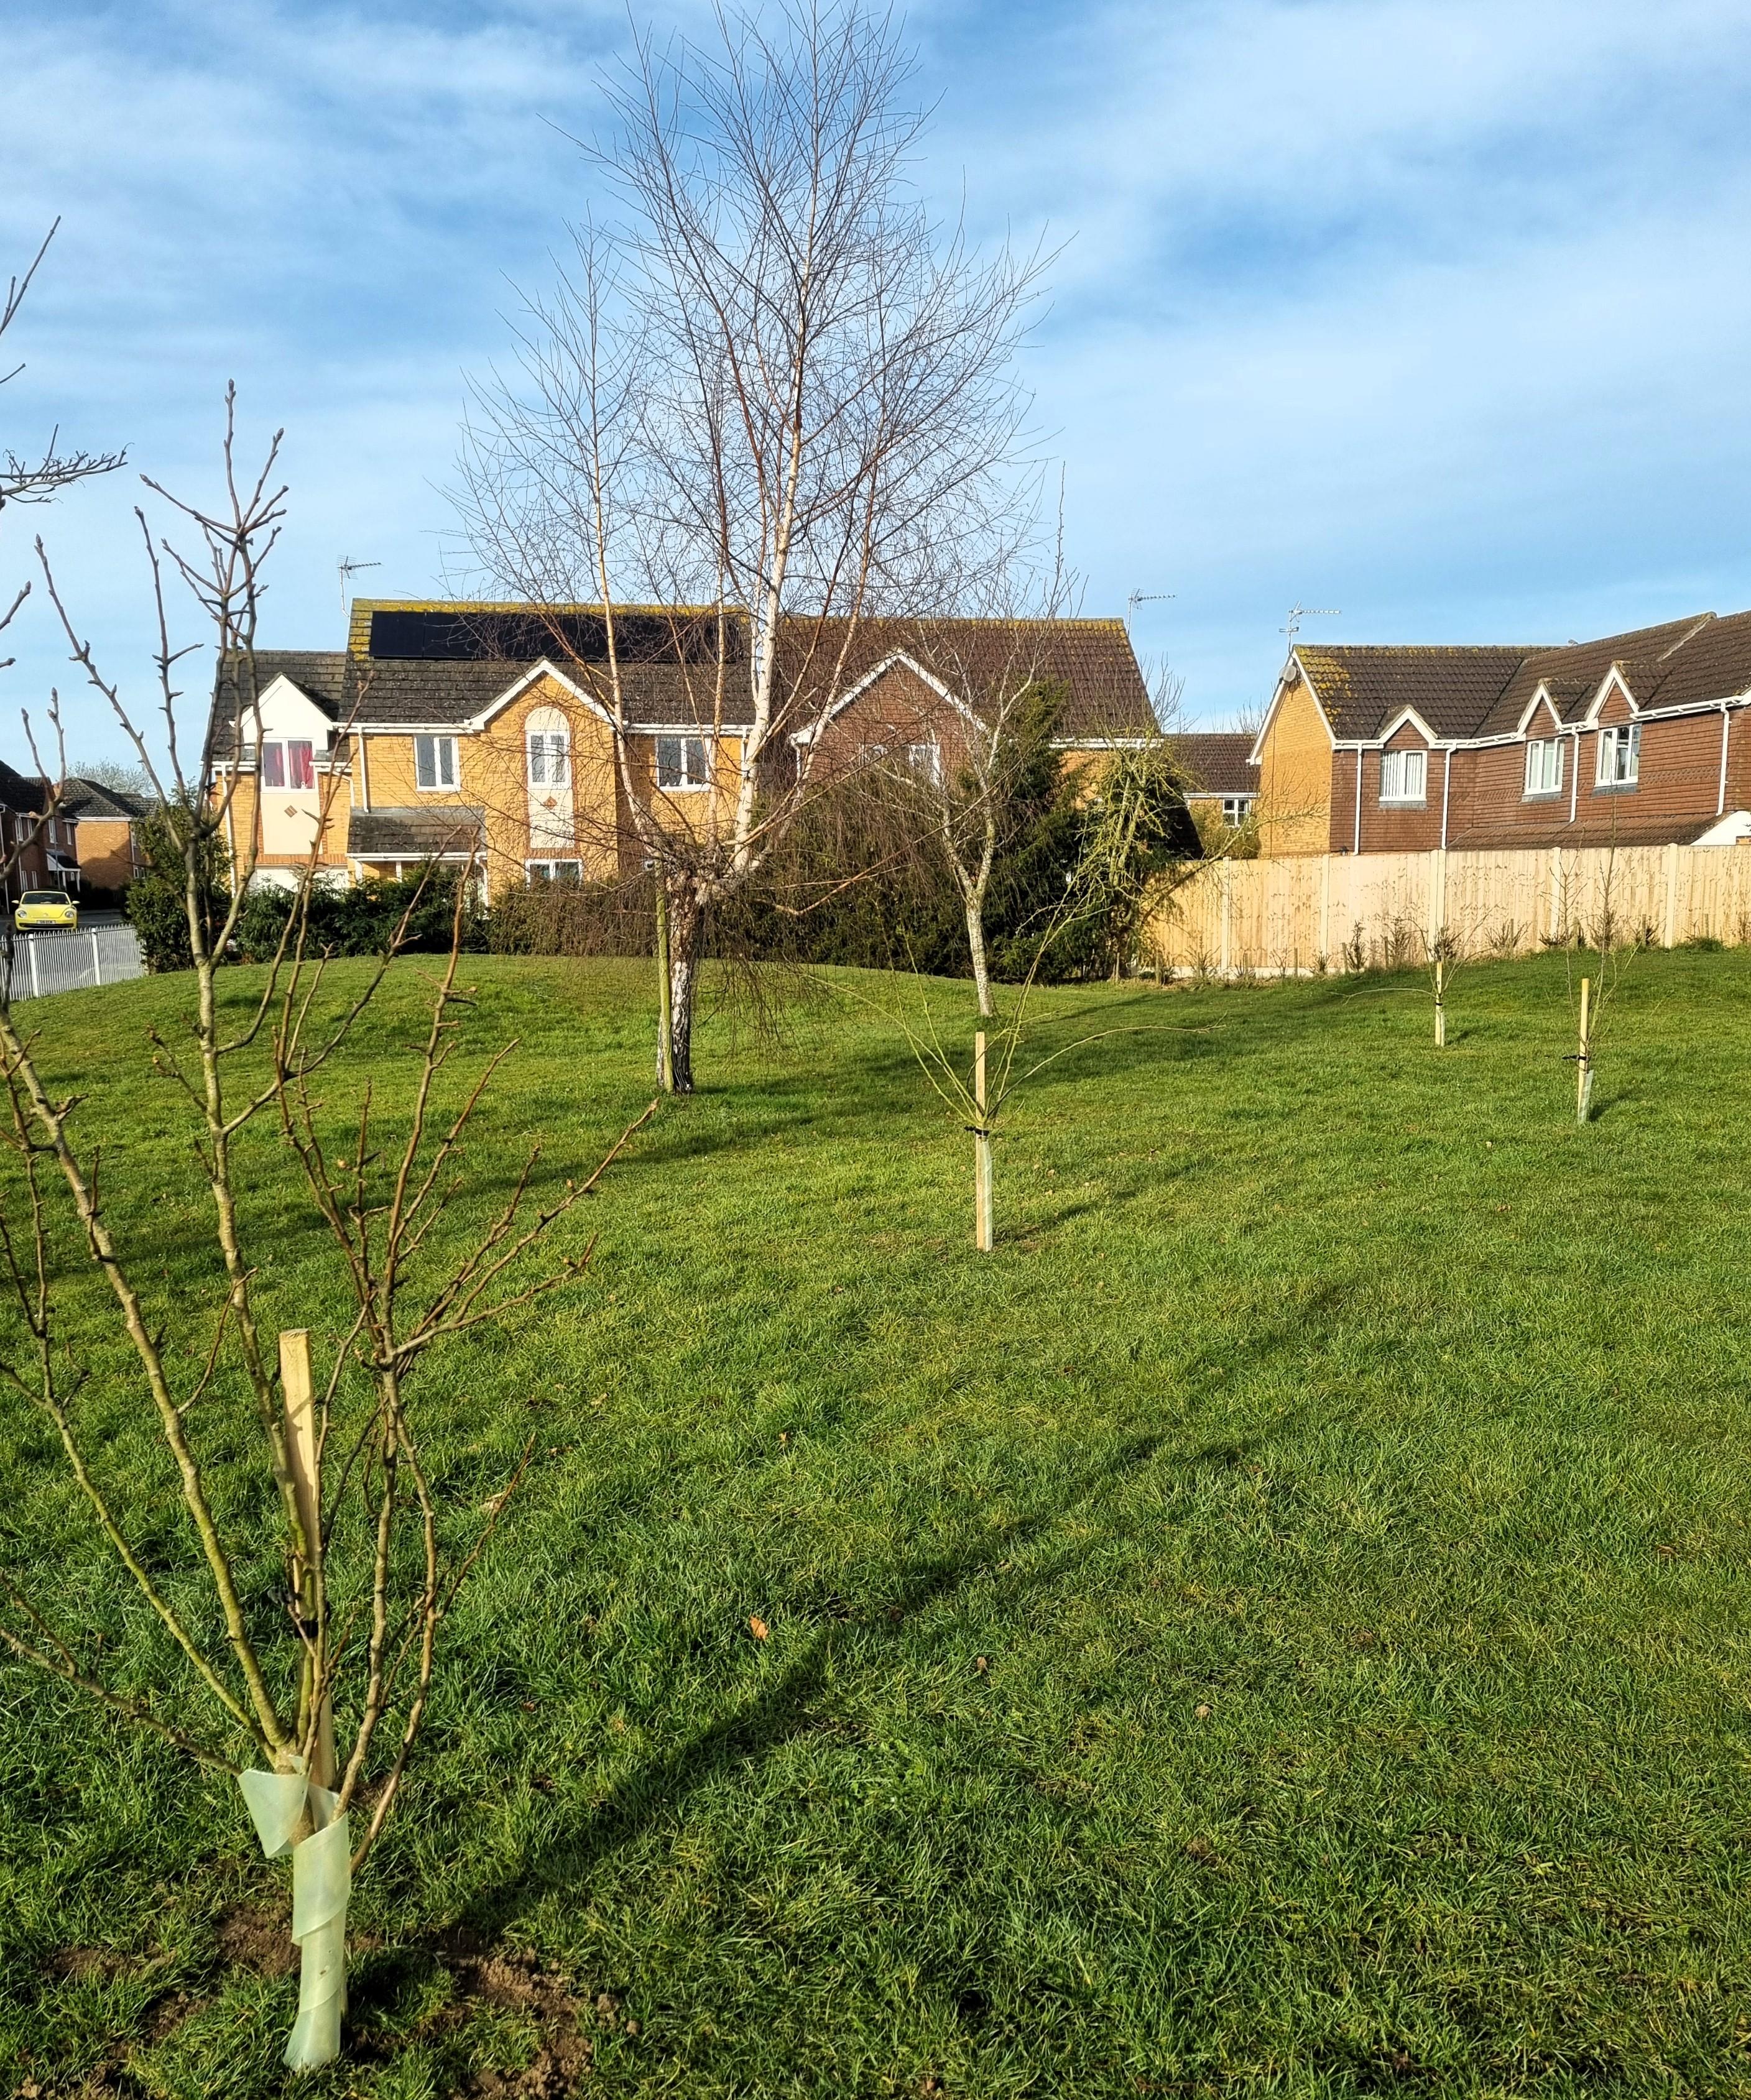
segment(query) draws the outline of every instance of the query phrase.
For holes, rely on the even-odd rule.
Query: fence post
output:
[[[33,996],[41,996],[36,942],[33,938],[27,937],[26,946],[29,960],[29,972]]]
[[[94,928],[90,935],[92,949],[95,985],[99,987],[102,986],[101,960],[101,950],[98,932]]]
[[[1324,965],[1330,955],[1329,929],[1331,854],[1328,851],[1321,858],[1319,944],[1319,958],[1321,966]]]
[[[1675,944],[1677,920],[1677,900],[1679,846],[1674,842],[1669,842],[1665,848],[1665,899],[1663,946],[1669,951]]]
[[[1223,862],[1223,874],[1219,962],[1220,974],[1226,979],[1231,970],[1233,861],[1225,857]]]

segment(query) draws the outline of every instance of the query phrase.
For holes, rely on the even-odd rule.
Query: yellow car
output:
[[[61,892],[48,890],[31,890],[23,893],[15,911],[15,926],[21,930],[36,928],[76,928],[78,922],[77,907],[69,897]]]

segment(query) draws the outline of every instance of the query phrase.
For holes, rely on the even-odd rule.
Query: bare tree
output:
[[[145,534],[158,609],[157,682],[167,761],[157,766],[121,694],[78,636],[38,542],[45,579],[77,662],[115,712],[167,811],[182,861],[189,951],[186,1038],[153,1035],[156,1068],[187,1101],[210,1218],[217,1312],[208,1317],[194,1290],[156,1291],[150,1264],[111,1224],[116,1149],[86,1126],[84,1101],[51,1089],[32,1034],[0,995],[0,1143],[11,1159],[0,1197],[0,1379],[45,1418],[99,1536],[170,1645],[150,1694],[114,1683],[93,1643],[26,1568],[0,1568],[0,1644],[15,1662],[69,1682],[180,1754],[238,1776],[265,1851],[293,1856],[294,1931],[303,1950],[303,1987],[285,2061],[301,2067],[337,2055],[345,1994],[344,1921],[350,1884],[398,1801],[408,1762],[429,1708],[443,1624],[528,1459],[471,1522],[432,1462],[410,1386],[433,1348],[523,1305],[576,1273],[589,1251],[537,1267],[534,1251],[602,1172],[551,1185],[532,1151],[504,1198],[476,1216],[459,1159],[473,1115],[508,1046],[459,1088],[449,1077],[465,996],[457,981],[465,885],[458,883],[449,960],[433,986],[427,1029],[410,1058],[410,1107],[380,1103],[378,1048],[344,1107],[313,1092],[345,1085],[347,1046],[390,968],[400,935],[363,981],[338,989],[307,946],[316,841],[276,952],[242,1004],[222,999],[219,979],[254,859],[246,843],[232,892],[216,909],[208,870],[230,815],[237,774],[215,763],[219,736],[260,729],[253,656],[262,567],[283,515],[273,446],[259,477],[238,476],[228,412],[224,502],[211,512],[170,501],[195,539],[189,555]],[[197,1605],[130,1528],[85,1410],[76,1330],[63,1310],[82,1265],[100,1278],[130,1352],[132,1392],[157,1442],[205,1592]],[[245,1132],[263,1118],[276,1123],[339,1255],[346,1311],[332,1321],[332,1361],[318,1382],[304,1324],[270,1333],[237,1153]],[[238,710],[213,708],[196,765],[183,757],[166,577],[180,577],[206,615]],[[248,1420],[276,1511],[284,1580],[262,1595],[263,1540],[241,1533],[214,1478],[233,1463]]]
[[[21,456],[8,449],[0,459],[0,508],[8,502],[37,503],[47,501],[80,479],[113,471],[124,462],[126,452],[58,452],[59,430],[51,432],[39,456]],[[60,223],[57,218],[22,277],[11,276],[0,313],[0,337],[3,337],[15,320]],[[0,386],[15,377],[24,367],[21,363],[0,373]]]
[[[689,1091],[694,990],[703,913],[754,875],[812,788],[817,739],[852,682],[860,624],[872,614],[934,611],[1010,550],[1017,530],[1015,464],[1026,408],[1013,360],[1044,262],[1041,254],[977,260],[959,226],[940,227],[909,188],[909,167],[926,123],[893,17],[855,0],[827,7],[789,0],[780,8],[718,15],[713,48],[639,41],[628,68],[608,85],[612,136],[589,151],[621,215],[612,231],[585,224],[554,292],[524,307],[514,373],[477,386],[461,455],[457,501],[475,573],[534,607],[599,609],[600,651],[581,651],[564,617],[548,622],[555,651],[611,728],[622,849],[654,864],[664,893],[670,958],[668,1083]],[[651,777],[652,713],[697,740],[707,775],[683,798]],[[641,599],[671,610],[659,639],[619,608]]]

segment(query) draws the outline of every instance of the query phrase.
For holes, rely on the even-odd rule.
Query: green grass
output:
[[[1746,1519],[1751,1480],[1751,954],[1643,956],[1607,1017],[1592,1126],[1576,1128],[1562,958],[1467,970],[1441,1054],[1417,980],[1326,981],[1231,993],[1083,990],[1044,996],[1042,1041],[1135,1026],[1052,1065],[1017,1101],[997,1154],[998,1252],[971,1249],[971,1149],[887,1023],[847,1000],[807,1006],[780,1050],[701,1030],[698,1097],[665,1109],[590,1208],[599,1243],[588,1280],[429,1366],[422,1403],[463,1509],[489,1495],[531,1428],[542,1456],[448,1630],[449,1667],[409,1797],[355,1896],[354,2061],[303,2093],[540,2091],[534,1991],[466,1993],[466,1947],[526,1957],[564,2024],[581,2009],[599,2095],[833,2095],[1739,2093],[1751,2090],[1751,1725]],[[237,1959],[238,1919],[284,1927],[285,1872],[259,1860],[237,1792],[11,1666],[0,1670],[0,2067],[54,2089],[236,2097],[275,2093],[296,1986]],[[590,1163],[648,1090],[648,977],[631,966],[481,961],[469,1046],[521,1038],[475,1153],[487,1199],[537,1134],[561,1172]],[[142,1043],[179,987],[157,981],[43,1004],[44,1057],[104,1130],[113,1219],[178,1338],[215,1295],[184,1115]],[[31,1416],[0,1407],[7,1493],[0,1545],[126,1682],[181,1683],[138,1604],[109,1574]],[[74,1271],[86,1415],[147,1551],[175,1573],[188,1558],[124,1357]],[[334,1264],[265,1134],[249,1156],[250,1217],[267,1316],[332,1337],[341,1321]],[[401,1099],[421,980],[403,965],[360,1042],[382,1096]],[[247,1452],[242,1404],[228,1390],[200,1418],[222,1453]],[[227,1517],[246,1533],[258,1493],[222,1458]],[[266,1621],[270,1558],[250,1568]]]

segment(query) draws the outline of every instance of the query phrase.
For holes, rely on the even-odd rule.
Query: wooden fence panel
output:
[[[1751,945],[1751,848],[1672,846],[1320,856],[1209,862],[1166,893],[1147,923],[1145,955],[1178,970],[1222,976],[1298,974],[1415,964],[1444,930],[1466,953],[1521,954],[1580,933],[1594,941],[1607,925],[1615,938],[1669,946],[1700,937]]]

